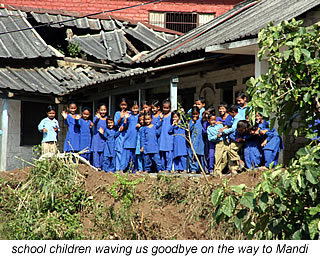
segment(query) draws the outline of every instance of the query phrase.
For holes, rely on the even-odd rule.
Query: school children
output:
[[[80,119],[76,120],[76,121],[79,125],[80,134],[80,138],[79,151],[83,151],[85,150],[87,151],[80,154],[83,158],[84,158],[89,161],[91,159],[90,156],[90,152],[92,137],[92,132],[93,124],[91,120],[89,120],[90,116],[91,116],[91,112],[90,108],[86,107],[85,106],[82,110],[82,115]]]
[[[140,112],[147,113],[151,113],[151,106],[149,102],[145,100],[141,102],[143,103],[141,105],[142,107],[142,111]]]
[[[137,164],[137,168],[138,172],[142,172],[144,171],[144,167],[143,152],[141,152],[141,138],[142,130],[144,126],[144,114],[142,113],[140,113],[138,118],[138,122],[137,126],[136,126],[138,130],[137,139],[136,149],[135,151]]]
[[[64,144],[64,151],[67,152],[78,152],[80,149],[80,127],[76,120],[80,119],[81,116],[76,114],[77,108],[76,102],[70,101],[68,104],[67,108],[68,112],[64,111],[62,113],[63,119],[64,117],[64,122],[68,127],[68,129]]]
[[[56,111],[54,106],[50,105],[49,105],[47,109],[47,117],[42,120],[39,124],[38,126],[38,130],[43,133],[43,138],[41,143],[42,145],[42,154],[51,153],[56,153],[57,149],[57,144],[56,146],[57,138],[57,134],[60,130],[58,121],[55,119]]]
[[[148,173],[152,172],[151,171],[152,162],[154,162],[156,166],[158,172],[162,169],[159,153],[158,138],[159,134],[160,136],[161,128],[157,127],[151,123],[152,121],[152,115],[148,113],[149,114],[145,114],[144,120],[145,124],[141,131],[141,152],[143,153],[144,159],[144,170]]]
[[[95,116],[93,121],[94,127],[91,149],[92,153],[92,160],[93,166],[97,167],[95,168],[101,169],[103,158],[103,154],[105,146],[105,139],[103,135],[102,133],[101,135],[100,127],[103,131],[104,132],[107,128],[107,109],[105,104],[100,104],[98,108],[98,110]]]
[[[200,171],[200,166],[194,155],[194,152],[195,152],[201,164],[202,169],[204,166],[204,144],[202,134],[202,126],[200,116],[200,109],[196,106],[192,108],[192,118],[189,123],[189,127],[191,136],[191,143],[192,141],[194,151],[192,149],[190,145],[189,150],[189,159],[190,169],[191,173],[195,173]]]
[[[180,120],[180,115],[176,110],[171,113],[172,123],[171,127],[169,128],[168,133],[173,136],[173,156],[174,170],[177,171],[185,173],[187,172],[187,157],[188,153],[185,132],[185,128],[181,127]]]
[[[103,155],[102,170],[113,173],[114,171],[115,173],[115,141],[118,136],[119,136],[120,132],[118,131],[114,125],[114,121],[113,117],[108,117],[107,120],[107,129],[99,128],[99,133],[103,135],[105,139],[105,145],[103,153]]]
[[[228,144],[227,144],[225,136],[219,131],[224,128],[223,124],[217,124],[217,119],[215,115],[210,115],[209,117],[209,121],[210,125],[207,130],[208,138],[209,141],[211,146],[214,147],[214,159],[210,157],[209,166],[211,170],[210,169],[210,174],[214,174],[214,175],[222,177],[222,172],[225,167],[226,167],[227,163],[227,150]]]
[[[221,103],[218,107],[219,112],[220,116],[216,118],[217,123],[221,123],[220,122],[225,126],[230,127],[232,126],[233,117],[229,115],[228,110],[228,105],[225,103]]]
[[[114,123],[120,132],[120,133],[117,139],[116,138],[115,149],[116,153],[115,164],[116,171],[119,171],[121,167],[121,159],[123,151],[123,142],[125,134],[124,127],[124,119],[127,112],[127,110],[128,104],[126,99],[124,98],[122,98],[120,104],[119,103],[120,110],[115,113],[114,119]]]
[[[137,142],[138,127],[137,129],[138,120],[139,106],[137,102],[138,101],[134,101],[131,107],[131,113],[127,112],[125,116],[124,123],[125,132],[123,142],[123,151],[121,159],[120,170],[122,171],[126,171],[129,167],[130,161],[133,167],[132,171],[135,171],[137,169],[137,165],[135,153]]]
[[[159,139],[159,151],[161,162],[162,167],[161,170],[166,172],[170,172],[172,169],[173,157],[172,159],[173,147],[173,136],[169,135],[168,131],[171,126],[171,104],[170,100],[167,99],[163,101],[162,106],[162,114],[160,114],[160,121],[162,125],[161,129],[161,133]],[[155,126],[158,127],[160,126]]]

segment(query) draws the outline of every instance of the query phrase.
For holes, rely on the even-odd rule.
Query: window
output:
[[[149,22],[150,24],[169,29],[185,33],[186,32],[199,26],[213,19],[214,19],[214,14],[205,14],[181,12],[150,12],[149,15]]]
[[[228,104],[229,105],[234,104],[233,93],[233,87],[237,85],[237,81],[235,80],[230,80],[232,81],[228,81],[217,83],[216,84],[216,89],[221,89],[221,102],[224,102]]]
[[[36,145],[41,144],[42,137],[42,133],[38,131],[38,125],[42,119],[46,117],[46,112],[49,104],[45,103],[44,103],[21,101],[21,133],[20,144],[21,146],[30,145]]]

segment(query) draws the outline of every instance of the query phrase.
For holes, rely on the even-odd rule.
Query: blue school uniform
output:
[[[52,120],[48,117],[46,118],[45,118],[40,122],[38,126],[38,130],[43,133],[43,136],[42,143],[49,142],[57,142],[57,132],[53,129],[56,128],[60,131],[59,124],[57,120],[55,118]],[[47,129],[47,133],[43,132],[43,130],[43,128]]]
[[[105,132],[107,128],[107,120],[99,119],[95,116],[93,121],[94,127],[92,141],[91,147],[93,164],[96,168],[101,168],[102,163],[103,159],[103,153],[105,146],[105,140],[106,142],[104,135],[99,132],[99,129],[102,128]]]
[[[265,129],[269,128],[269,122],[268,122],[265,120],[263,120],[263,122],[258,124],[258,128],[263,129]]]
[[[238,106],[238,113],[242,115],[241,116],[245,119],[246,115],[246,112],[248,108],[248,106],[243,107],[243,109],[239,104]]]
[[[158,128],[154,125],[151,127],[146,126],[142,128],[141,133],[141,146],[143,147],[144,161],[144,167],[145,171],[150,172],[151,170],[152,162],[153,160],[156,165],[157,171],[161,171],[161,165],[159,153],[158,140],[161,130],[161,128]]]
[[[80,128],[80,140],[79,149],[80,147],[79,151],[88,150],[86,153],[81,154],[81,156],[87,160],[90,160],[91,145],[92,137],[92,128],[90,128],[91,120],[84,120],[83,118],[79,118],[81,119],[77,120]]]
[[[120,132],[115,129],[116,128],[111,129],[107,128],[104,133],[105,143],[105,145],[103,153],[103,157],[102,170],[106,171],[107,172],[115,172],[115,141],[118,136],[119,136]]]
[[[232,124],[230,128],[223,130],[223,134],[227,136],[229,136],[229,138],[234,139],[235,132],[237,128],[237,125],[240,120],[244,120],[243,116],[241,114],[237,113],[231,122],[232,122]]]
[[[80,149],[80,128],[79,123],[78,125],[75,118],[74,118],[69,114],[68,113],[66,121],[65,119],[64,122],[68,127],[68,129],[66,137],[64,144],[64,151],[67,152],[78,152]]]
[[[202,169],[204,166],[204,144],[202,134],[202,128],[201,119],[198,119],[194,124],[192,120],[190,120],[189,125],[191,136],[191,141],[193,145],[195,152],[197,155],[201,163]],[[188,152],[189,154],[190,172],[194,172],[199,171],[200,167],[197,161],[194,157],[191,147],[190,146]]]
[[[138,171],[142,171],[144,170],[143,155],[143,151],[141,154],[141,135],[143,127],[144,126],[141,126],[138,131],[137,138],[137,143],[135,152],[136,156],[137,166]]]
[[[233,117],[228,114],[226,118],[227,119],[222,119],[222,117],[216,117],[216,122],[223,122],[221,123],[225,126],[231,127],[232,126],[233,118]]]
[[[210,123],[206,120],[202,122],[203,131],[202,129],[204,145],[204,160],[205,170],[207,171],[211,171],[214,169],[210,169],[209,164],[210,166],[210,160],[214,159],[214,146],[212,146],[208,140],[207,129],[210,125]],[[213,159],[212,157],[213,155]]]
[[[267,139],[267,144],[263,147],[262,148],[264,155],[265,165],[268,169],[269,168],[271,163],[274,162],[273,167],[277,165],[278,163],[278,159],[280,151],[284,148],[283,143],[279,135],[275,129],[271,129],[273,130],[267,129],[269,130],[263,137]]]
[[[250,135],[246,135],[245,139],[244,150],[244,159],[246,166],[248,169],[252,169],[256,168],[260,166],[263,158],[261,146],[261,137],[257,136]]]
[[[172,124],[168,131],[169,135],[173,135],[173,159],[174,167],[175,171],[186,171],[187,169],[187,156],[188,154],[187,145],[185,137],[185,129],[182,128],[178,126],[174,126]]]
[[[162,122],[161,133],[159,139],[159,151],[161,162],[162,167],[161,170],[166,171],[171,171],[172,169],[173,157],[172,159],[173,145],[173,136],[169,135],[168,131],[171,126],[171,112],[167,117],[163,116]]]
[[[209,143],[209,171],[212,172],[213,172],[214,168],[215,158],[215,147],[216,143],[217,143],[224,140],[223,135],[220,136],[222,137],[218,137],[219,132],[220,134],[220,129],[223,128],[223,124],[215,124],[214,126],[210,125],[207,130],[208,139]]]
[[[121,161],[123,150],[123,145],[125,133],[126,132],[122,131],[116,140],[115,145],[116,156],[115,161],[115,165],[116,171],[119,171],[121,167]],[[121,117],[121,113],[122,112],[118,111],[115,113],[114,120],[114,124],[118,129],[122,126],[124,126],[124,119],[123,117],[118,125],[118,121]]]
[[[136,127],[138,120],[139,114],[135,115],[131,114],[126,123],[125,126],[127,129],[125,132],[123,143],[123,151],[121,159],[120,170],[125,171],[129,166],[130,160],[133,164],[133,169],[131,170],[135,171],[137,169],[137,165],[135,153],[137,142],[137,138],[138,130]]]
[[[153,114],[152,116],[152,120],[151,124],[156,125],[154,126],[159,126],[160,123],[161,125],[160,121],[160,117],[158,114],[158,117],[155,117]]]

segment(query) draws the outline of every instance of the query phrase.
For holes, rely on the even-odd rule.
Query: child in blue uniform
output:
[[[150,114],[146,114],[145,117],[145,126],[142,128],[141,133],[141,152],[143,152],[144,156],[144,170],[148,173],[152,172],[151,171],[152,162],[154,162],[158,171],[162,170],[161,169],[161,165],[160,160],[158,143],[157,139],[160,134],[161,130],[161,128],[157,128],[155,125],[151,124],[152,120],[152,115]]]
[[[159,125],[160,121],[161,108],[159,100],[155,100],[153,101],[152,101],[151,105],[152,115],[153,113],[152,124],[155,125]]]
[[[95,116],[93,121],[94,127],[91,149],[92,153],[92,160],[93,166],[99,169],[101,169],[103,159],[103,155],[105,143],[105,139],[103,135],[100,131],[100,127],[104,132],[107,128],[107,109],[105,104],[100,104],[98,110],[98,111]]]
[[[224,127],[225,126],[230,127],[232,126],[233,117],[229,115],[228,110],[228,105],[225,103],[221,103],[218,107],[219,112],[220,116],[216,118],[217,123],[222,123]]]
[[[239,91],[236,95],[236,102],[238,106],[238,113],[243,117],[241,118],[246,118],[246,113],[248,108],[247,103],[247,99],[246,95],[243,91]]]
[[[196,99],[194,103],[193,107],[198,107],[200,111],[200,115],[199,118],[202,119],[202,116],[206,109],[205,110],[206,102],[204,97],[200,97]],[[187,114],[191,117],[192,117],[192,108],[188,110]]]
[[[214,174],[218,176],[222,177],[222,170],[226,167],[227,163],[227,148],[226,141],[224,137],[220,132],[220,128],[221,130],[223,128],[223,124],[217,124],[216,119],[217,121],[217,117],[213,115],[210,115],[209,118],[210,125],[207,130],[208,138],[211,147],[213,147],[214,159],[210,158],[209,163],[210,172],[210,174]]]
[[[261,114],[257,112],[256,115],[256,124],[258,124],[258,128],[262,129],[266,129],[269,128],[269,122],[266,121]]]
[[[151,106],[149,102],[145,100],[143,101],[142,101],[141,105],[142,107],[142,111],[140,112],[145,113],[151,113]]]
[[[47,111],[47,117],[40,122],[38,126],[38,131],[43,132],[42,147],[42,154],[49,153],[56,153],[57,149],[56,143],[57,141],[57,134],[60,130],[58,121],[54,118],[56,114],[55,107],[51,105],[49,105]]]
[[[192,120],[190,120],[189,125],[190,132],[191,136],[191,141],[193,145],[194,150],[197,155],[203,169],[204,169],[204,144],[202,134],[202,126],[200,116],[200,109],[196,106],[192,108]],[[194,173],[199,172],[200,168],[199,164],[194,155],[194,153],[191,148],[190,146],[189,148],[189,159],[190,169],[191,173]]]
[[[273,167],[275,167],[278,163],[278,159],[280,151],[284,148],[283,143],[279,135],[275,129],[270,130],[268,127],[267,129],[263,129],[259,130],[259,133],[263,138],[264,139],[261,145],[263,151],[265,163],[265,167],[269,168],[272,162],[273,162]]]
[[[249,134],[246,139],[245,141],[244,150],[244,158],[246,166],[249,169],[253,169],[258,167],[261,165],[262,159],[261,138],[259,135],[259,127],[260,126],[256,125],[255,126],[251,126],[248,130]]]
[[[120,132],[116,129],[114,125],[114,121],[113,117],[109,117],[108,119],[107,117],[107,129],[104,131],[101,127],[99,130],[100,134],[103,134],[104,137],[106,141],[105,140],[105,145],[104,149],[103,156],[102,170],[113,173],[115,172],[115,148],[114,150],[115,145],[115,141],[117,137],[118,137]]]
[[[166,172],[170,172],[172,169],[173,157],[172,159],[173,147],[173,136],[168,134],[168,131],[171,126],[171,104],[170,100],[164,100],[162,104],[162,109],[163,113],[160,116],[160,121],[162,122],[161,133],[159,139],[159,150],[162,168],[161,170]]]
[[[144,126],[144,114],[142,113],[140,113],[138,118],[138,122],[137,126],[138,130],[137,140],[136,151],[135,151],[137,163],[137,168],[139,172],[143,172],[144,170],[143,156],[143,152],[141,152],[141,136],[142,130]]]
[[[89,120],[90,115],[91,117],[91,112],[90,108],[86,107],[84,107],[82,111],[82,116],[78,121],[78,122],[80,129],[80,151],[87,150],[87,152],[81,154],[82,157],[89,161],[91,156],[90,155],[91,151],[90,151],[92,136],[92,132],[93,124],[91,120]]]
[[[63,119],[64,117],[64,122],[68,127],[67,135],[66,136],[64,146],[64,151],[67,152],[78,152],[80,149],[80,127],[76,120],[80,119],[81,116],[76,114],[77,108],[77,107],[76,103],[72,101],[68,103],[68,107],[67,108],[68,112],[64,111],[62,113]]]
[[[131,113],[127,112],[125,116],[124,123],[125,133],[123,143],[123,151],[122,155],[121,160],[120,170],[125,171],[129,168],[130,161],[133,165],[133,169],[130,169],[134,172],[137,168],[137,165],[135,153],[137,142],[138,127],[137,129],[138,119],[139,107],[137,101],[134,101],[131,107]]]
[[[123,151],[123,142],[125,134],[124,127],[124,122],[125,114],[127,113],[127,109],[128,105],[127,100],[124,98],[122,98],[119,107],[120,105],[120,111],[117,111],[115,114],[114,119],[114,123],[120,132],[120,133],[115,143],[115,149],[116,153],[115,164],[116,171],[119,171],[121,166],[121,159]]]
[[[177,171],[186,173],[187,171],[187,157],[188,153],[186,139],[185,133],[185,129],[180,126],[180,115],[176,110],[171,113],[172,123],[171,127],[169,129],[168,133],[173,136],[173,156],[174,170]]]
[[[213,171],[214,155],[214,146],[212,142],[211,144],[208,140],[207,130],[210,125],[209,118],[209,116],[215,116],[215,111],[214,107],[210,106],[203,114],[202,119],[203,134],[204,148],[204,163],[206,172],[211,172]],[[212,161],[210,164],[210,160]],[[211,164],[211,168],[210,166]]]

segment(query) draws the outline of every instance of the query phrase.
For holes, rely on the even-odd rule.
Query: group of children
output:
[[[91,112],[89,108],[83,108],[81,115],[76,114],[77,106],[73,101],[69,103],[67,112],[62,112],[64,123],[68,126],[68,130],[64,146],[64,152],[79,152],[97,168],[107,172],[125,171],[140,172],[168,172],[197,173],[201,171],[220,176],[225,172],[235,173],[245,167],[251,169],[262,166],[269,167],[278,163],[279,151],[283,148],[281,139],[275,129],[270,129],[268,124],[260,114],[256,113],[256,124],[251,127],[246,119],[247,104],[245,93],[239,93],[236,98],[237,104],[229,107],[225,104],[219,104],[219,116],[216,116],[214,107],[206,108],[204,97],[197,99],[193,107],[186,113],[181,109],[171,112],[171,105],[170,100],[164,100],[161,104],[157,99],[151,103],[143,102],[141,110],[136,100],[130,106],[125,98],[120,101],[120,110],[115,113],[114,117],[107,115],[107,108],[105,104],[100,104],[93,120],[90,120]],[[42,120],[38,127],[44,136],[42,142],[44,152],[56,152],[57,133],[60,129],[56,119],[54,107],[49,106],[47,113],[48,117]]]

